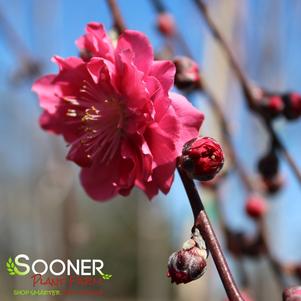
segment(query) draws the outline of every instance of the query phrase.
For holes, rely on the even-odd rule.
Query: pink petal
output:
[[[126,30],[119,38],[117,47],[116,52],[117,57],[121,51],[122,52],[125,50],[130,50],[133,54],[133,61],[137,68],[142,71],[146,74],[148,73],[152,65],[154,57],[152,47],[147,37],[143,33],[136,31],[130,30]]]
[[[113,62],[114,60],[114,51],[111,40],[106,33],[103,25],[96,22],[92,22],[87,24],[86,30],[86,34],[79,38],[76,42],[77,47],[82,50],[87,50],[92,53],[93,56],[97,56],[109,60]]]
[[[159,190],[160,189],[164,194],[168,193],[171,187],[174,178],[174,174],[176,166],[176,161],[174,160],[175,161],[168,164],[159,166],[154,169],[152,177],[152,180],[147,182],[147,181],[136,180],[136,186],[138,187],[145,192],[150,200],[156,195],[158,194]]]
[[[151,76],[153,76],[158,79],[165,93],[167,94],[168,92],[172,87],[174,83],[175,69],[175,65],[170,61],[154,61],[151,67],[149,74]]]
[[[118,186],[114,184],[117,179],[117,166],[120,162],[115,162],[116,165],[114,169],[110,164],[102,164],[104,165],[94,164],[88,168],[82,168],[80,175],[81,182],[85,190],[90,197],[95,200],[102,201],[106,201],[117,195],[119,190]]]
[[[51,74],[47,75],[40,78],[36,81],[35,82],[32,87],[32,91],[36,92],[38,94],[41,107],[51,113],[55,112],[57,106],[59,102],[59,98],[55,95],[56,88],[54,84],[53,86],[53,81],[55,77],[55,75]]]
[[[145,105],[145,102],[148,97],[148,92],[145,84],[143,80],[144,74],[140,71],[131,63],[132,59],[132,55],[130,51],[124,51],[119,53],[116,57],[116,65],[118,78],[117,79],[119,93],[124,96],[124,100],[127,106],[131,108],[140,109]]]
[[[175,93],[170,93],[171,104],[175,111],[180,127],[180,133],[179,138],[176,142],[176,147],[179,154],[181,153],[183,145],[188,141],[198,136],[200,128],[204,119],[204,115],[200,111],[193,107],[185,97],[179,94]]]

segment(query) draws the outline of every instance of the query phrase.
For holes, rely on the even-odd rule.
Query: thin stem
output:
[[[186,191],[194,216],[195,221],[195,225],[199,230],[207,245],[214,261],[222,282],[224,286],[225,290],[230,301],[244,301],[236,285],[225,258],[211,224],[207,215],[204,208],[203,204],[197,191],[194,182],[187,176],[185,172],[178,168],[179,173]]]
[[[258,100],[255,96],[253,92],[247,77],[238,63],[233,54],[230,47],[225,38],[221,32],[217,27],[208,13],[208,9],[206,4],[201,0],[194,0],[197,5],[214,37],[219,43],[224,50],[226,54],[230,64],[238,79],[240,83],[245,96],[245,98],[251,110],[258,114],[271,138],[272,142],[276,145],[278,150],[282,153],[284,157],[287,161],[298,181],[301,185],[301,172],[298,166],[293,158],[288,151],[275,131],[272,125],[270,120],[265,117],[261,112],[260,108],[258,105]]]
[[[112,14],[112,16],[114,20],[114,26],[118,32],[118,34],[121,34],[126,28],[125,24],[120,11],[117,1],[113,0],[107,0],[108,5]]]

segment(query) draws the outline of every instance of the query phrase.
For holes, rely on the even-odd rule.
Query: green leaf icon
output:
[[[113,275],[104,273],[101,271],[100,273],[101,277],[105,280],[109,280],[113,277],[111,276]]]
[[[25,274],[23,271],[23,273],[19,271],[15,265],[15,264],[11,257],[9,257],[8,261],[6,263],[6,267],[9,275],[14,276],[18,275],[19,276],[23,276],[27,274],[27,271]]]

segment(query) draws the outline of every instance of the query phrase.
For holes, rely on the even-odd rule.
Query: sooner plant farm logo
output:
[[[29,295],[33,296],[50,295],[54,296],[59,295],[101,295],[101,291],[97,290],[92,291],[91,288],[98,288],[102,281],[111,279],[112,275],[103,272],[104,262],[99,259],[84,259],[68,260],[64,261],[60,259],[55,259],[49,262],[42,259],[37,259],[32,262],[27,254],[18,254],[15,258],[9,257],[6,263],[6,267],[7,273],[11,276],[25,276],[29,275],[32,280],[33,289],[28,290],[13,290],[13,295]],[[79,287],[82,288],[89,288],[89,290],[74,290]]]

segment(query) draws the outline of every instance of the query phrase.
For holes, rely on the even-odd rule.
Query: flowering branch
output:
[[[178,171],[180,175],[188,197],[194,216],[195,222],[195,226],[199,229],[200,233],[204,239],[211,253],[222,282],[225,288],[227,294],[230,301],[244,301],[236,285],[225,258],[215,234],[211,224],[206,213],[202,202],[195,186],[194,182],[181,170],[178,166]]]
[[[250,109],[261,117],[261,119],[266,129],[270,136],[272,144],[283,154],[296,177],[301,185],[301,172],[292,156],[290,154],[273,128],[271,121],[264,115],[258,103],[259,99],[255,96],[253,91],[247,78],[234,56],[226,40],[213,21],[208,12],[208,9],[206,5],[203,0],[195,0],[195,4],[196,3],[215,39],[219,42],[222,48],[223,48],[232,67],[239,80],[247,102]]]
[[[196,86],[201,92],[206,94],[209,101],[214,112],[218,118],[220,122],[220,127],[222,130],[223,140],[225,141],[229,156],[231,161],[233,165],[236,169],[245,188],[249,193],[253,193],[257,190],[253,182],[248,175],[246,171],[239,160],[234,146],[232,140],[231,130],[230,129],[224,113],[221,106],[213,94],[210,90],[205,82],[203,77],[199,78],[199,82]],[[259,219],[257,223],[258,225],[259,236],[266,254],[267,259],[280,287],[286,287],[287,285],[285,278],[283,274],[283,270],[281,264],[276,261],[273,257],[269,249],[265,233],[262,219]],[[183,48],[185,53],[188,57],[192,58],[192,54],[189,48],[186,44],[185,40],[179,31],[175,30],[175,35],[179,43]],[[166,12],[166,8],[161,0],[151,0],[152,3],[158,14]],[[201,210],[198,206],[192,206],[192,208],[194,215]]]

